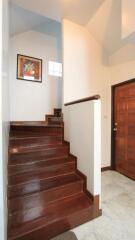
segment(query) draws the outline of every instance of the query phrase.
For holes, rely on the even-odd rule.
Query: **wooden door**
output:
[[[114,166],[115,170],[135,180],[135,81],[133,82],[117,86],[113,88],[114,109],[113,124],[114,150],[113,148],[114,154]]]

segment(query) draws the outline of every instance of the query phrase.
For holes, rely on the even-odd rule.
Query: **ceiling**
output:
[[[24,9],[14,4],[10,3],[9,11],[10,17],[9,27],[10,31],[10,36],[14,36],[14,35],[22,33],[27,31],[34,30],[44,33],[47,33],[48,35],[52,35],[56,37],[61,36],[61,24],[58,22],[41,15],[32,12]]]
[[[88,29],[101,44],[105,47],[109,54],[111,54],[121,47],[122,43],[121,36],[121,0],[106,0],[98,10],[91,20],[90,20],[86,26]]]
[[[111,55],[117,51],[117,50],[130,43],[135,44],[135,35],[133,32],[131,35],[124,39],[122,39],[122,0],[105,0],[104,2],[93,17],[88,23],[86,26],[87,28],[92,34],[106,49],[109,55]]]
[[[10,0],[10,2],[12,2],[24,8],[25,9],[35,12],[52,19],[58,21],[62,22],[61,21],[63,17],[67,18],[70,20],[74,21],[79,24],[87,24],[87,23],[91,17],[92,17],[99,7],[104,1],[105,0],[36,0],[38,1],[30,0]]]
[[[124,46],[130,43],[135,44],[135,36],[134,32],[133,34],[125,39],[122,39],[122,0],[40,0],[36,1],[30,0],[10,0],[10,2],[16,4],[22,8],[17,14],[24,20],[19,23],[17,19],[15,20],[18,27],[16,25],[16,31],[19,31],[19,29],[32,27],[38,25],[42,25],[46,22],[54,20],[60,22],[61,22],[62,18],[66,18],[77,23],[85,26],[92,34],[105,48],[109,55],[111,55]],[[30,11],[27,17],[25,17],[26,11]],[[32,13],[36,13],[36,17],[32,18]],[[43,16],[45,17],[43,20]]]

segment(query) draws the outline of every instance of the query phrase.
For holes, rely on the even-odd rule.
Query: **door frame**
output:
[[[114,102],[114,92],[115,88],[123,85],[129,84],[135,82],[135,77],[134,79],[130,79],[126,81],[116,84],[111,86],[111,169],[114,170],[115,170],[115,143],[114,139],[115,141],[114,136],[115,136],[114,133],[113,129],[114,127],[114,107],[115,109]]]

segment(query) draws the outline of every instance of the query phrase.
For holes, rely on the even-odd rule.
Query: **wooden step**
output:
[[[74,172],[76,167],[76,163],[73,158],[72,160],[67,161],[67,160],[62,162],[60,161],[56,163],[52,162],[54,161],[49,161],[48,165],[44,167],[34,170],[30,172],[26,172],[14,175],[9,175],[8,180],[9,186],[12,185],[21,184],[25,182],[29,182],[29,183],[34,181],[38,179],[40,180],[41,179],[50,178],[61,175]]]
[[[60,108],[54,108],[54,116],[59,117],[61,117],[62,113],[62,109]]]
[[[22,240],[28,240],[41,239],[39,240],[49,239],[62,231],[67,230],[81,223],[83,223],[91,219],[93,212],[93,204],[84,193],[80,193],[71,197],[60,200],[51,204],[47,207],[44,206],[44,204],[37,208],[32,208],[28,210],[24,211],[19,211],[13,214],[9,215],[9,239],[11,240],[15,239]],[[59,228],[59,223],[63,224],[62,225],[62,229]],[[49,228],[49,234],[48,231],[48,226]]]
[[[69,145],[67,144],[64,144],[60,145],[50,146],[47,148],[37,147],[34,149],[28,149],[28,151],[16,152],[10,154],[10,159],[9,164],[15,164],[20,163],[20,164],[36,160],[40,160],[45,159],[43,160],[50,158],[50,159],[53,158],[65,156],[68,156],[69,152]]]
[[[28,146],[10,146],[9,151],[10,154],[14,154],[17,155],[15,154],[28,153],[26,152],[31,153],[39,151],[46,150],[50,149],[50,150],[61,147],[62,148],[66,146],[69,146],[64,144],[65,143],[61,144],[63,143],[59,144],[55,143],[56,144],[46,144],[48,145],[44,144],[34,145],[32,144]]]
[[[48,120],[48,124],[55,125],[62,125],[63,123],[63,118],[57,117],[49,117]]]
[[[10,148],[15,148],[19,147],[20,148],[24,148],[35,147],[43,145],[62,144],[62,136],[43,136],[27,137],[23,137],[17,136],[19,137],[10,137]]]
[[[52,177],[54,178],[44,179],[36,179],[32,182],[27,183],[27,182],[22,183],[17,185],[9,186],[8,187],[8,197],[9,199],[14,198],[21,196],[24,196],[29,194],[36,193],[40,191],[44,191],[56,189],[64,185],[66,186],[68,184],[82,180],[77,174],[73,173],[68,173],[63,175]]]
[[[32,208],[39,207],[44,203],[45,206],[49,205],[49,204],[58,200],[63,199],[67,197],[72,196],[76,194],[81,193],[83,190],[83,182],[81,179],[77,179],[77,178],[73,181],[69,181],[65,184],[57,185],[58,186],[54,188],[54,187],[47,190],[36,192],[36,193],[18,197],[14,198],[13,198],[8,201],[9,213],[25,210]]]
[[[45,160],[41,160],[29,162],[25,163],[27,162],[20,164],[21,163],[16,164],[12,164],[10,165],[9,163],[8,167],[8,171],[9,175],[10,176],[22,173],[28,172],[31,173],[29,172],[34,172],[34,171],[42,169],[51,165],[51,166],[59,164],[64,164],[62,163],[68,162],[75,161],[75,156],[74,158],[71,154],[71,156],[63,158],[58,158]]]
[[[46,115],[46,119],[45,117],[47,123],[49,124],[47,125],[61,125],[62,127],[63,123],[63,117],[62,116],[58,117],[54,115]]]
[[[15,137],[19,136],[22,137],[29,136],[30,137],[35,136],[62,136],[63,134],[63,126],[46,125],[40,124],[42,125],[28,125],[30,124],[14,125],[12,124],[10,127],[10,136],[13,137],[13,136]]]
[[[62,114],[60,109],[56,109],[50,119],[51,123],[44,122],[12,122],[10,129],[9,155],[8,170],[8,240],[49,240],[61,233],[97,217],[101,215],[101,211],[99,209],[99,196],[93,196],[86,190],[86,177],[77,170],[77,158],[70,154],[69,143],[64,141],[63,121],[58,127],[57,119],[59,121]],[[49,122],[49,115],[47,121]]]

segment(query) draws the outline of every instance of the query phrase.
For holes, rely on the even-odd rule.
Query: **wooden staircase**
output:
[[[70,153],[70,144],[64,141],[64,129],[61,111],[60,109],[55,109],[54,115],[47,115],[45,122],[12,122],[10,129],[9,157],[8,170],[8,239],[13,240],[48,240],[63,232],[95,218],[101,215],[101,211],[99,208],[99,196],[93,197],[86,189],[86,177],[77,170],[77,158]]]

